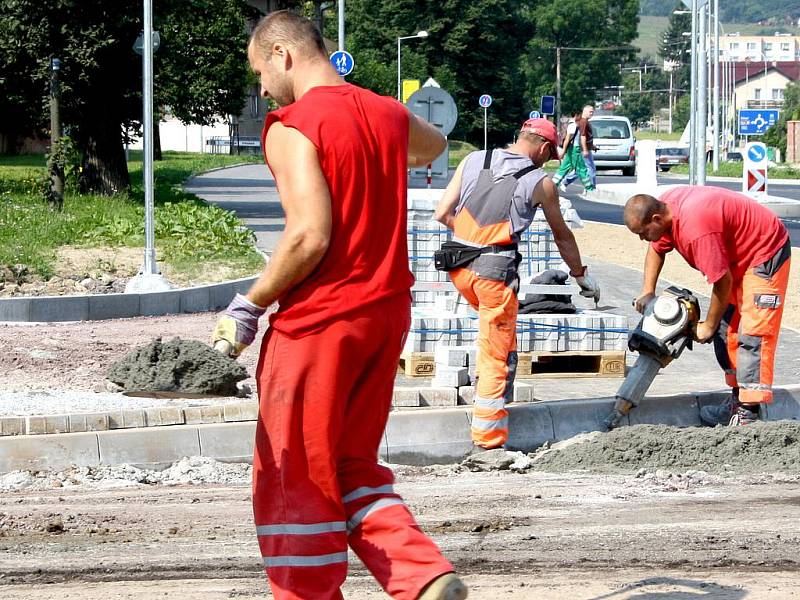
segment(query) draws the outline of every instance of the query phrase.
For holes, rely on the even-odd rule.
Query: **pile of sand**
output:
[[[248,374],[245,368],[234,360],[214,350],[209,346],[196,340],[183,340],[178,337],[164,343],[159,337],[145,346],[136,348],[110,367],[107,378],[114,383],[122,387],[124,392],[167,392],[175,394],[234,396],[237,392],[237,383],[247,378]]]
[[[560,472],[578,469],[606,473],[633,473],[642,468],[675,471],[698,468],[711,473],[732,472],[736,473],[777,472],[800,473],[800,422],[782,421],[767,423],[759,423],[742,427],[682,428],[658,425],[640,425],[625,427],[606,433],[584,434],[541,451],[535,456],[533,467],[537,470]]]

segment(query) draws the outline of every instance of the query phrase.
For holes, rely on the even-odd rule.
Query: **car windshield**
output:
[[[591,123],[594,138],[617,139],[625,139],[630,137],[630,130],[627,122],[622,120],[602,119],[604,120],[592,120]]]
[[[688,148],[661,148],[656,150],[658,155],[683,156],[688,156]]]

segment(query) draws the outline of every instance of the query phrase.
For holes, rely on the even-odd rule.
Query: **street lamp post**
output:
[[[427,38],[429,35],[427,31],[422,30],[413,35],[398,37],[397,40],[397,100],[402,102],[401,81],[401,41],[403,40],[419,38]]]

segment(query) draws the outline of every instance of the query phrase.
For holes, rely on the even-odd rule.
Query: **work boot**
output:
[[[759,418],[759,406],[757,405],[740,405],[733,414],[729,422],[730,427],[747,425],[755,423]]]
[[[453,573],[448,573],[438,577],[428,584],[418,598],[418,600],[463,600],[467,598],[468,594],[468,590],[464,583]]]
[[[728,425],[736,412],[741,405],[735,396],[732,394],[719,405],[713,406],[705,406],[700,409],[700,419],[703,424],[712,427],[719,425]]]

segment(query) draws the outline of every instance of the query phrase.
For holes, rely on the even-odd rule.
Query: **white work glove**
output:
[[[642,293],[635,298],[633,304],[637,312],[643,314],[647,306],[657,296],[653,293]]]
[[[258,329],[258,319],[265,313],[266,308],[255,305],[242,294],[237,294],[219,319],[212,334],[212,344],[214,348],[234,358],[239,356],[243,350],[253,343]]]
[[[592,276],[588,275],[588,269],[584,266],[580,275],[575,275],[571,273],[579,287],[581,288],[580,295],[589,298],[593,298],[596,305],[599,301],[600,297],[600,288],[598,283]]]

